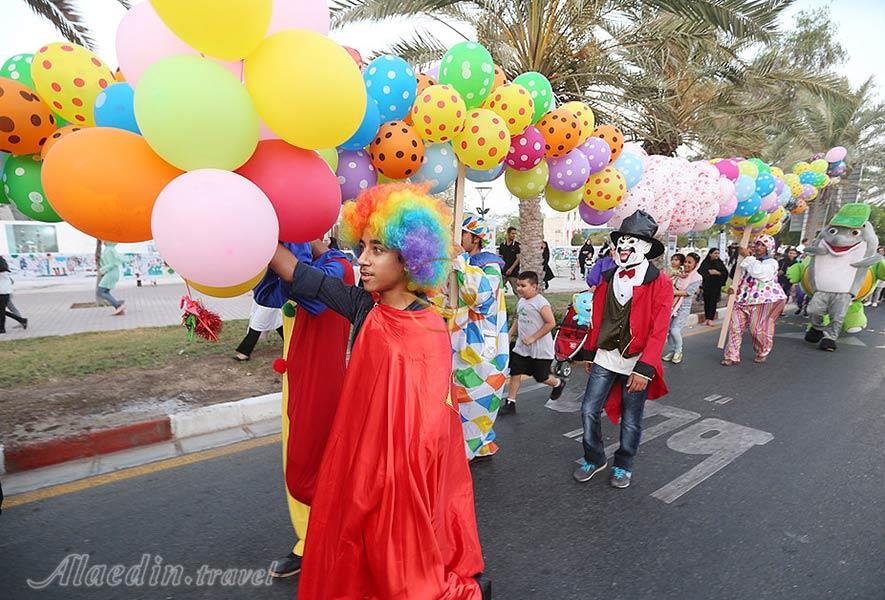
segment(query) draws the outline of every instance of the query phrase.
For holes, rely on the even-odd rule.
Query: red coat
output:
[[[668,276],[650,264],[642,284],[634,288],[629,320],[631,339],[628,350],[631,356],[639,355],[639,360],[633,372],[652,378],[648,386],[648,399],[653,400],[666,395],[668,390],[663,377],[662,353],[667,338],[671,312],[674,296],[672,283]],[[595,291],[593,302],[592,327],[587,348],[588,359],[592,361],[598,347],[598,339],[603,317],[607,292],[617,269],[604,272],[602,281]],[[613,423],[617,423],[621,412],[621,385],[613,385],[604,409]]]

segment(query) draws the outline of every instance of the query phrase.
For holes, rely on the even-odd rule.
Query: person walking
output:
[[[699,255],[693,252],[686,255],[683,271],[674,281],[674,295],[676,299],[673,306],[665,354],[661,360],[670,361],[677,364],[683,361],[683,344],[682,331],[690,315],[693,299],[702,282],[702,278],[697,269],[700,259]]]
[[[720,250],[716,248],[711,248],[699,267],[698,272],[702,279],[701,287],[704,304],[705,325],[712,327],[716,318],[718,304],[721,298],[722,288],[728,278],[728,269],[720,257]]]
[[[517,228],[510,226],[507,230],[507,236],[505,241],[499,245],[498,253],[504,261],[503,272],[505,279],[505,283],[510,285],[512,292],[516,295],[517,281],[519,272],[520,256],[521,249],[518,241],[516,240],[518,232]]]
[[[586,271],[593,261],[595,250],[591,239],[587,238],[581,247],[578,254],[578,264],[582,278],[582,279],[586,277]]]
[[[549,289],[549,282],[554,279],[555,275],[550,265],[551,255],[548,243],[545,241],[542,242],[542,254],[544,269],[544,288],[545,290]]]
[[[778,282],[781,286],[788,302],[790,298],[793,284],[791,283],[787,273],[790,267],[797,262],[799,254],[794,248],[788,248],[785,253],[784,257],[778,261]]]
[[[111,315],[116,317],[125,313],[125,301],[118,300],[110,293],[118,284],[120,276],[120,270],[125,260],[117,251],[115,242],[103,242],[103,247],[100,259],[100,264],[99,271],[102,276],[99,282],[96,294],[101,299],[112,305],[114,309]]]
[[[0,334],[6,334],[5,325],[7,316],[20,323],[23,328],[27,329],[28,323],[28,319],[21,316],[17,311],[15,312],[8,310],[9,302],[13,292],[14,286],[14,281],[11,275],[7,261],[2,257],[0,257]]]

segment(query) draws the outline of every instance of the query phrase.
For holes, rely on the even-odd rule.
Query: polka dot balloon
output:
[[[516,170],[525,171],[533,168],[543,161],[545,149],[545,141],[543,136],[539,130],[533,126],[528,126],[523,133],[512,137],[510,147],[505,160],[507,166]]]
[[[568,212],[577,208],[582,201],[582,190],[578,189],[573,191],[562,191],[548,185],[545,190],[544,194],[546,202],[551,209],[560,212]]]
[[[549,168],[546,161],[542,161],[535,167],[531,169],[523,171],[508,168],[505,172],[505,183],[508,190],[515,196],[521,199],[528,199],[538,196],[545,187],[547,183],[549,174]]]
[[[628,190],[636,186],[641,180],[644,173],[644,164],[640,156],[629,152],[623,152],[618,159],[614,162],[613,166],[619,170],[624,177],[627,185]],[[718,178],[713,181],[718,185]]]
[[[494,77],[492,85],[492,91],[494,91],[501,86],[508,83],[506,76],[502,68],[495,64],[494,69]]]
[[[609,125],[602,125],[595,128],[592,132],[592,136],[603,139],[609,146],[611,150],[611,160],[617,160],[623,150],[624,142],[624,137],[621,131],[616,127]]]
[[[375,139],[369,146],[369,155],[373,165],[382,174],[393,179],[404,179],[413,175],[420,169],[425,153],[424,143],[417,135],[414,128],[402,121],[390,121],[382,125]]]
[[[584,188],[583,199],[586,204],[599,211],[605,211],[615,207],[623,198],[626,192],[626,183],[622,175],[613,167],[609,166],[590,177]]]
[[[73,125],[69,125],[59,129],[52,133],[42,148],[41,153],[41,159],[45,159],[49,152],[56,142],[57,142],[62,138],[77,131],[79,131],[83,128]]]
[[[467,109],[463,101],[454,88],[448,85],[435,85],[427,88],[418,96],[411,111],[411,115],[417,134],[423,139],[432,143],[448,141],[463,129],[464,123],[467,113]]]
[[[62,220],[49,203],[44,192],[41,179],[42,162],[38,155],[30,156],[12,156],[7,159],[0,181],[4,192],[17,209],[27,216],[35,220],[46,222],[58,222]]]
[[[570,101],[560,107],[572,112],[578,119],[580,124],[580,130],[579,135],[580,143],[583,143],[586,139],[590,137],[595,126],[595,116],[591,108],[585,103],[578,101]]]
[[[424,73],[419,73],[416,75],[417,81],[416,99],[419,98],[424,91],[431,86],[439,84],[436,79]],[[410,110],[403,120],[409,124],[413,124],[412,111]]]
[[[465,174],[467,179],[474,182],[484,183],[493,181],[502,175],[506,165],[503,163],[489,170],[479,170],[467,168]]]
[[[596,173],[608,166],[611,161],[611,150],[607,143],[600,138],[594,137],[590,137],[577,148],[588,158],[591,173]]]
[[[342,201],[355,200],[359,193],[377,184],[378,179],[377,172],[372,163],[368,153],[362,150],[339,150],[338,155],[338,163],[336,171],[337,178],[342,194]]]
[[[93,126],[95,123],[93,113],[95,100],[99,93],[115,81],[113,74],[107,66],[92,52],[80,46],[67,42],[50,44],[42,47],[34,57],[31,70],[36,90],[57,113],[72,124]]]
[[[403,119],[408,113],[415,99],[417,88],[417,78],[412,67],[401,58],[390,55],[382,55],[368,64],[363,72],[363,77],[368,95],[377,100],[382,122]]]
[[[450,85],[456,89],[463,99],[468,109],[479,107],[491,91],[494,80],[494,63],[488,50],[477,42],[467,41],[453,45],[444,55],[440,64],[439,79],[440,83]]]
[[[548,157],[557,158],[566,155],[579,145],[579,132],[580,124],[578,118],[571,112],[566,109],[561,108],[550,111],[538,121],[538,127],[545,139],[545,153]]]
[[[580,150],[575,149],[561,158],[553,158],[547,159],[549,170],[549,187],[562,192],[572,192],[580,189],[585,185],[590,174],[589,160]]]
[[[429,183],[431,187],[429,191],[433,194],[441,193],[450,187],[454,183],[458,173],[458,160],[450,143],[445,143],[432,144],[426,147],[424,163],[416,174],[411,177],[411,183]]]
[[[33,54],[18,54],[7,59],[0,69],[0,77],[7,78],[20,83],[31,89],[35,89],[31,75],[31,65],[33,58]]]
[[[453,143],[456,155],[461,162],[468,167],[476,169],[490,169],[505,161],[509,145],[509,136],[503,119],[490,110],[479,108],[469,112],[465,121],[463,130],[454,138]]]
[[[513,83],[521,85],[528,90],[534,102],[534,112],[532,123],[537,122],[544,115],[554,107],[554,98],[551,85],[548,79],[540,73],[532,71],[521,74],[514,79]]]
[[[25,155],[38,153],[56,127],[56,119],[38,95],[21,83],[7,79],[0,79],[0,152],[6,152],[15,155]]]
[[[517,135],[521,133],[530,125],[534,112],[534,102],[526,89],[518,84],[504,84],[495,90],[483,104],[483,108],[491,110],[497,114],[504,120],[510,135]]]

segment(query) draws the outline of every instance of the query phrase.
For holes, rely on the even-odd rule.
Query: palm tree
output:
[[[49,21],[67,40],[90,49],[94,49],[94,41],[89,30],[83,22],[81,15],[74,2],[70,0],[24,0],[27,5],[33,12]],[[127,9],[131,6],[129,0],[115,0]]]

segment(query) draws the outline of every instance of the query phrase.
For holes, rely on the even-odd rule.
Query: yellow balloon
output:
[[[621,173],[615,167],[610,166],[590,176],[583,190],[583,201],[592,208],[601,211],[613,208],[621,202],[626,192],[626,182]]]
[[[793,169],[793,173],[798,176],[807,171],[811,171],[811,166],[806,161],[800,161],[794,165]]]
[[[740,216],[734,215],[728,223],[734,227],[740,227],[744,226],[748,223],[750,216]]]
[[[189,45],[207,55],[231,61],[239,60],[249,55],[262,41],[268,30],[270,24],[273,0],[150,0],[153,7],[166,25],[180,38]]]
[[[771,167],[771,174],[776,177],[778,177],[782,179],[784,178],[784,172],[778,167]]]
[[[770,235],[775,235],[781,231],[782,226],[782,222],[776,222],[771,224],[767,226],[763,229],[763,233]]]
[[[241,284],[227,287],[220,287],[206,286],[187,279],[187,283],[192,287],[205,295],[220,298],[232,298],[243,294],[249,291],[257,285],[264,275],[266,271],[262,271],[253,278]]]
[[[411,110],[412,121],[416,132],[421,138],[428,142],[437,143],[450,140],[463,129],[465,119],[467,115],[467,108],[459,93],[451,85],[431,85],[417,95],[415,102]]]
[[[591,108],[585,103],[578,101],[570,101],[560,107],[571,111],[579,120],[581,126],[579,132],[579,145],[584,143],[592,134],[595,127],[595,116]]]
[[[503,162],[509,149],[510,138],[503,119],[489,109],[478,108],[470,111],[465,120],[463,130],[456,135],[453,141],[454,151],[459,160],[466,166],[474,169],[487,170],[492,169]]]
[[[313,150],[338,146],[354,134],[362,122],[366,104],[366,89],[357,64],[345,49],[325,36],[308,30],[294,29],[279,32],[266,38],[245,61],[245,83],[259,114],[272,131],[294,146]]]
[[[36,91],[49,106],[64,119],[77,126],[95,126],[93,112],[95,100],[101,91],[115,82],[113,73],[101,60],[98,56],[85,48],[69,42],[47,44],[41,48],[33,58],[31,65],[31,73]]]
[[[522,199],[527,199],[537,197],[545,187],[547,183],[549,174],[549,168],[546,161],[542,160],[538,165],[528,170],[524,171],[508,168],[505,171],[505,183],[508,190],[516,197]]]
[[[752,162],[744,160],[746,161],[740,161],[737,165],[740,173],[748,176],[754,179],[758,177],[759,172],[758,170],[758,166]]]
[[[780,222],[783,217],[785,213],[785,209],[783,207],[779,207],[774,211],[769,214],[767,218],[767,224],[772,224],[778,222]]]
[[[491,110],[503,119],[510,135],[517,135],[523,132],[531,123],[534,112],[534,102],[530,94],[522,85],[511,83],[498,86],[483,103],[482,107]]]
[[[579,189],[569,192],[564,192],[547,186],[544,193],[546,202],[550,208],[559,212],[568,212],[573,210],[578,207],[583,197],[583,189]]]
[[[818,173],[826,173],[829,166],[828,162],[824,159],[818,159],[809,164],[811,170]]]

